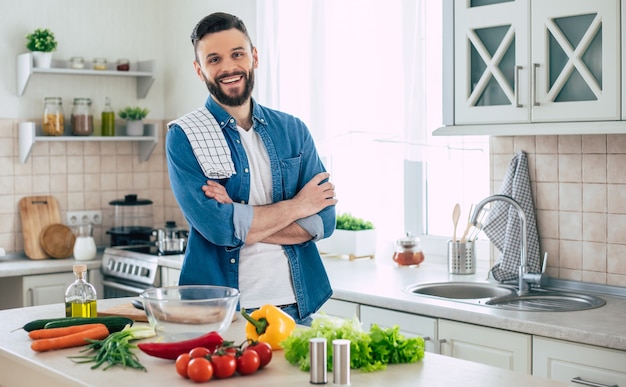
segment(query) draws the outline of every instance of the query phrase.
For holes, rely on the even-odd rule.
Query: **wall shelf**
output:
[[[125,136],[126,127],[122,126],[116,126],[116,136],[99,136],[95,135],[89,136],[74,136],[68,133],[67,127],[65,134],[61,136],[48,136],[43,134],[41,127],[33,122],[23,122],[19,124],[19,160],[23,165],[28,159],[33,147],[36,142],[79,142],[94,141],[98,142],[109,141],[132,141],[138,143],[139,161],[147,161],[150,157],[158,142],[159,134],[159,126],[154,123],[144,123],[144,136]]]
[[[109,64],[107,70],[92,70],[92,62],[85,62],[85,69],[71,69],[68,60],[53,60],[51,68],[37,68],[33,66],[33,61],[31,52],[17,55],[16,64],[17,79],[16,86],[16,91],[18,96],[23,95],[30,79],[34,74],[51,75],[88,75],[103,76],[126,77],[136,78],[137,84],[137,98],[145,98],[148,92],[155,80],[154,76],[155,64],[154,60],[139,61],[135,63],[131,63],[131,69],[137,69],[133,71],[117,71],[115,68],[116,64]]]

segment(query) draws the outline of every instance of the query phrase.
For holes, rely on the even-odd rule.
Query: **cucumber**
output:
[[[21,328],[25,330],[25,331],[30,332],[34,330],[40,329],[44,329],[46,324],[50,322],[58,321],[68,319],[65,317],[61,318],[43,319],[34,320],[26,324]]]
[[[119,316],[102,316],[104,317],[80,318],[77,317],[73,318],[55,319],[46,323],[44,326],[45,329],[87,324],[100,323],[104,324],[108,329],[110,333],[119,332],[127,325],[132,326],[134,322],[132,319]]]

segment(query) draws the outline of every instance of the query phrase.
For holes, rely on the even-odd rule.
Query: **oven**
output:
[[[148,245],[135,245],[131,246],[119,246],[106,248],[103,254],[101,270],[103,277],[103,298],[135,297],[141,294],[145,290],[152,287],[159,287],[161,283],[161,277],[156,246]]]

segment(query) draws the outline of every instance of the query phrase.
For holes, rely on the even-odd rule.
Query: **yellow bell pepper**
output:
[[[267,304],[249,314],[243,308],[241,314],[247,321],[245,329],[247,338],[251,340],[268,343],[273,350],[282,349],[280,343],[290,336],[296,325],[295,320],[289,315],[279,308],[271,304]]]

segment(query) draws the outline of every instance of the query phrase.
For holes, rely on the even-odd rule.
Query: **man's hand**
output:
[[[202,189],[207,197],[214,199],[218,202],[222,204],[229,204],[233,203],[232,199],[231,199],[226,191],[225,187],[217,182],[210,180],[208,180],[206,185],[202,186]]]
[[[292,200],[298,204],[299,209],[306,213],[301,217],[303,217],[318,213],[318,212],[331,205],[335,205],[337,202],[335,195],[334,185],[329,181],[322,183],[322,182],[330,177],[330,174],[326,172],[322,172],[313,177],[296,195]]]

